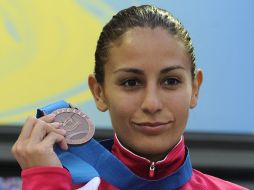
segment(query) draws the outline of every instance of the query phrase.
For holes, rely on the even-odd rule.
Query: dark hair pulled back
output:
[[[194,50],[191,39],[188,32],[177,18],[176,18],[169,12],[151,5],[144,5],[137,7],[135,6],[122,10],[112,17],[112,19],[104,26],[99,38],[97,44],[95,55],[95,75],[97,82],[103,84],[104,80],[104,65],[108,60],[109,52],[114,42],[121,39],[122,35],[127,31],[135,27],[149,27],[151,28],[160,27],[164,29],[174,36],[177,36],[183,43],[185,47],[187,52],[190,56],[191,62],[191,66],[192,78],[196,77],[195,76],[195,71],[196,67],[195,60]]]

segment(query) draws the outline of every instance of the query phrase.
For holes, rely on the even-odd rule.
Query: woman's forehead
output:
[[[131,46],[135,46],[141,42],[147,42],[148,44],[151,42],[157,41],[158,43],[166,41],[181,41],[177,37],[169,32],[165,29],[161,27],[157,27],[153,28],[149,27],[133,27],[135,28],[128,29],[121,37],[118,41],[118,43],[114,46],[117,47],[118,47],[122,45],[123,43],[126,47],[127,45]]]
[[[108,62],[110,66],[116,67],[120,67],[124,65],[133,66],[137,66],[150,64],[159,66],[159,63],[163,64],[167,66],[171,64],[178,65],[186,62],[190,67],[190,61],[189,57],[186,52],[183,43],[179,39],[170,34],[165,30],[158,27],[153,29],[137,27],[128,31],[121,39],[121,43],[115,46],[112,46],[109,52],[109,58]]]

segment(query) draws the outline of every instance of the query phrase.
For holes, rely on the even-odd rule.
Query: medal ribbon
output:
[[[78,145],[69,145],[69,149],[65,151],[61,149],[56,145],[54,149],[60,160],[62,164],[70,173],[74,184],[85,183],[95,177],[99,177],[102,178],[109,183],[122,190],[130,190],[128,189],[137,190],[143,189],[150,190],[158,189],[161,190],[171,190],[176,189],[182,186],[189,181],[192,175],[192,167],[190,157],[188,150],[187,151],[186,158],[184,162],[181,167],[177,169],[174,173],[161,179],[155,180],[148,180],[137,176],[131,171],[107,149],[104,147],[109,147],[109,150],[112,144],[112,140],[103,141],[102,145],[95,140],[91,138],[91,140],[84,144]],[[69,104],[64,101],[60,101],[45,107],[37,110],[37,117],[44,115],[43,113],[49,114],[57,109],[69,107]],[[47,109],[48,106],[50,110]]]

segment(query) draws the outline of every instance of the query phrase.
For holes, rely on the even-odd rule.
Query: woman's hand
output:
[[[64,136],[66,132],[64,129],[59,129],[61,123],[54,122],[55,115],[51,114],[38,119],[34,117],[28,117],[16,142],[12,148],[12,152],[22,169],[25,169],[37,166],[56,166],[63,167],[60,161],[55,153],[53,149],[54,144],[57,142],[62,149],[67,150],[68,146]]]

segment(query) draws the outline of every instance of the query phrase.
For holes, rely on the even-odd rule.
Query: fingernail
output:
[[[48,115],[47,115],[49,119],[50,117],[50,119],[55,117],[56,115],[52,113]]]
[[[67,134],[66,133],[66,130],[64,129],[57,129],[58,133],[59,132],[63,135]]]
[[[52,127],[59,128],[61,125],[61,123],[57,122],[54,122],[50,124],[54,126]]]

